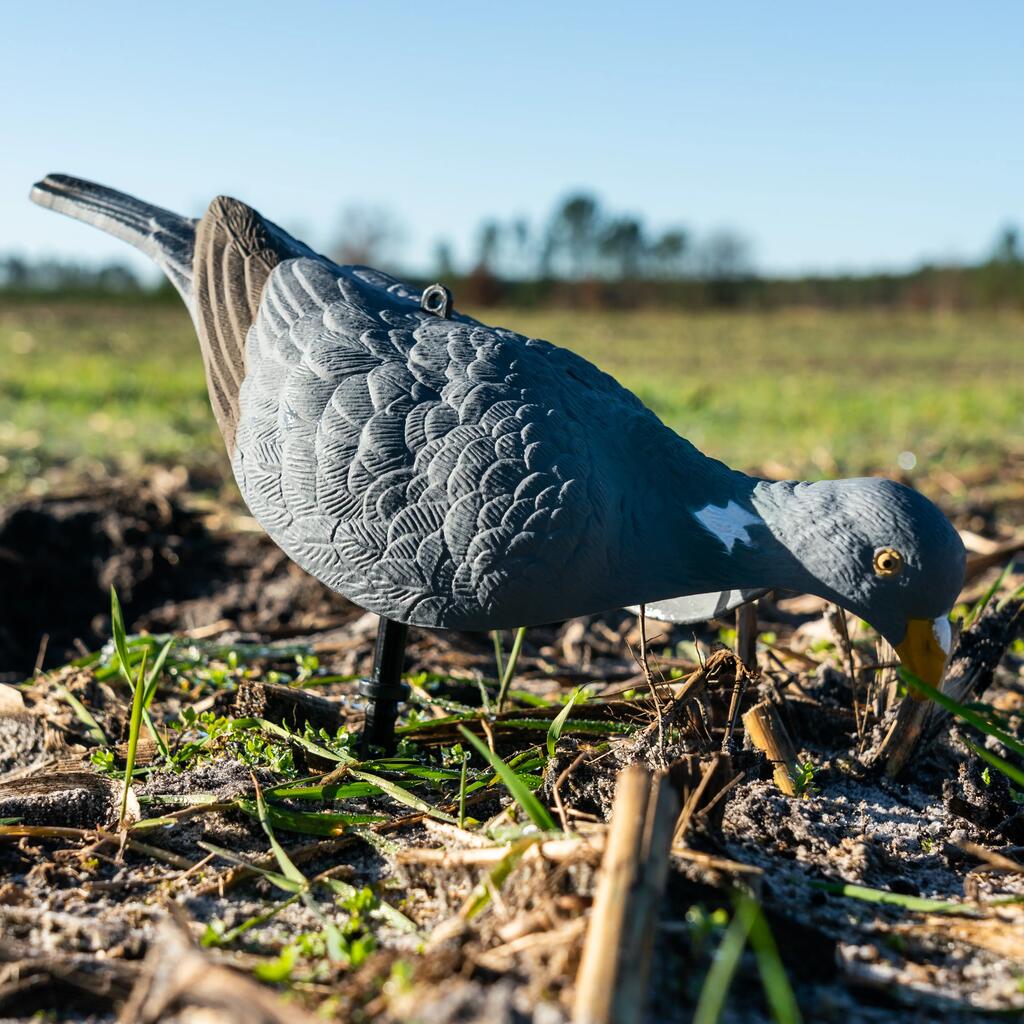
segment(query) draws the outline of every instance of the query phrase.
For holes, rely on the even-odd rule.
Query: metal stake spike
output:
[[[372,748],[381,748],[387,754],[393,753],[395,746],[394,732],[399,705],[410,693],[409,687],[401,681],[404,664],[408,626],[382,617],[378,629],[372,673],[369,679],[360,680],[357,690],[367,701],[361,744],[361,751],[364,756],[369,754]]]

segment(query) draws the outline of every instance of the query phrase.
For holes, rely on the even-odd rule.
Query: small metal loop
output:
[[[444,319],[449,319],[452,311],[453,299],[451,291],[441,283],[435,283],[424,289],[421,296],[420,305],[422,310]]]

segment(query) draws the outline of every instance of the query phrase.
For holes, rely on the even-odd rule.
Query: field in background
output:
[[[761,467],[773,475],[900,474],[902,453],[912,453],[916,464],[909,479],[988,466],[996,472],[1006,455],[1024,445],[1024,314],[944,314],[868,312],[709,313],[528,311],[488,310],[485,319],[577,350],[629,386],[669,424],[707,452],[737,467]],[[7,494],[22,490],[55,467],[136,469],[147,462],[180,463],[217,480],[227,468],[207,402],[197,344],[183,308],[151,304],[18,302],[0,308],[0,485]]]

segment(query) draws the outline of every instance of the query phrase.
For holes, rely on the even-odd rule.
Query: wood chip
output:
[[[774,706],[768,701],[764,701],[747,710],[742,719],[746,732],[754,746],[764,753],[773,766],[776,785],[786,795],[795,796],[797,791],[794,779],[798,773],[797,755],[792,742]]]

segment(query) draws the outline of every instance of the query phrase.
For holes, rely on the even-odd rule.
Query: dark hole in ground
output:
[[[0,512],[0,678],[19,679],[31,673],[47,636],[42,667],[51,667],[78,655],[76,640],[92,649],[109,637],[109,587],[117,587],[129,629],[145,628],[155,632],[193,628],[227,619],[238,629],[270,635],[299,632],[347,620],[361,613],[341,596],[332,593],[288,561],[264,534],[210,526],[211,515],[189,507],[178,489],[166,493],[149,486],[117,481],[91,492],[20,500]]]

